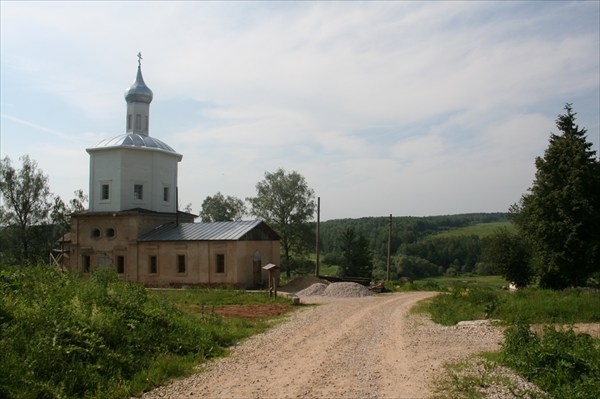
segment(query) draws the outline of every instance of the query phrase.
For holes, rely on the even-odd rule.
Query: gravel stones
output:
[[[280,288],[280,291],[292,293],[296,293],[297,292],[305,289],[316,283],[319,283],[327,285],[330,283],[326,280],[324,280],[314,276],[304,276],[293,279],[284,286]]]
[[[328,286],[327,284],[321,283],[316,283],[296,293],[297,296],[319,296],[323,295],[324,292]]]
[[[373,294],[367,287],[353,282],[338,282],[327,285],[320,283],[316,283],[299,292],[295,295],[302,296],[324,296],[342,298],[350,298],[372,296]]]

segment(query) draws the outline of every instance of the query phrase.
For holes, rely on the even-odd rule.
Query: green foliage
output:
[[[499,229],[506,229],[510,232],[515,232],[516,230],[514,224],[509,221],[500,221],[494,222],[478,223],[462,227],[455,228],[431,235],[432,237],[441,238],[471,236],[476,236],[483,239],[495,233]]]
[[[444,237],[431,236],[411,244],[405,244],[401,246],[400,252],[404,254],[421,258],[443,268],[443,270],[453,267],[456,272],[465,273],[473,272],[481,256],[481,239],[477,236],[474,235],[470,236]],[[438,275],[442,273],[435,273]]]
[[[131,396],[173,377],[188,372],[193,365],[206,358],[222,354],[225,347],[248,335],[250,326],[226,322],[215,314],[199,318],[179,310],[166,299],[146,290],[140,285],[119,282],[114,270],[100,269],[86,281],[74,273],[62,273],[44,265],[21,269],[0,269],[0,292],[3,298],[0,304],[0,397],[15,398],[46,397],[85,397],[114,398]]]
[[[0,208],[0,226],[10,226],[15,235],[18,243],[19,253],[14,255],[17,260],[28,262],[33,261],[36,254],[31,252],[30,244],[32,237],[31,226],[48,224],[50,211],[52,207],[48,182],[48,178],[38,167],[36,162],[25,155],[20,158],[22,165],[18,171],[12,165],[9,157],[0,160],[0,193],[4,200]]]
[[[361,234],[357,235],[353,229],[347,229],[343,234],[340,250],[342,255],[342,260],[340,270],[341,277],[371,277],[372,269],[373,269],[371,256],[368,243],[365,237]]]
[[[483,258],[486,263],[490,264],[502,274],[508,282],[513,282],[519,287],[527,286],[533,277],[533,272],[530,267],[530,262],[531,258],[530,249],[522,237],[516,234],[511,233],[506,229],[500,229],[495,233],[484,240]]]
[[[438,295],[417,309],[421,311],[426,311],[430,313],[434,322],[444,325],[454,325],[463,320],[478,320],[488,318],[494,314],[502,299],[496,292],[490,290],[480,289],[462,289],[454,290]]]
[[[580,322],[600,322],[600,292],[582,289],[568,289],[559,291],[544,289],[529,288],[502,294],[506,299],[496,313],[496,317],[511,323],[521,322],[530,323],[557,323],[566,324]]]
[[[401,277],[407,277],[411,279],[418,279],[428,277],[436,276],[440,274],[438,268],[438,266],[427,260],[416,256],[399,255],[394,258],[393,264],[394,266],[390,272],[390,277],[393,279],[398,279]]]
[[[307,236],[311,236],[312,228],[308,223],[313,218],[315,211],[314,191],[308,185],[304,177],[297,172],[293,171],[289,173],[280,168],[275,173],[265,172],[265,178],[256,184],[257,196],[246,198],[251,206],[251,214],[262,219],[275,229],[281,237],[280,245],[283,252],[282,265],[289,279],[291,271],[291,257],[293,252],[300,254],[306,251]]]
[[[519,204],[513,206],[514,222],[519,230],[528,240],[534,249],[536,270],[542,286],[558,289],[570,286],[583,286],[590,275],[600,270],[600,189],[600,164],[591,148],[592,144],[586,141],[586,130],[578,127],[575,123],[575,114],[570,103],[565,106],[566,113],[558,117],[555,124],[561,133],[558,135],[552,134],[543,158],[538,156],[535,163],[537,170],[535,180],[528,193],[522,196]]]
[[[241,220],[246,213],[246,207],[244,203],[241,199],[231,196],[226,197],[218,191],[215,195],[206,197],[202,204],[202,209],[200,213],[201,221],[204,222],[230,221]]]
[[[572,329],[564,332],[557,331],[551,326],[547,326],[541,336],[532,333],[528,324],[517,324],[506,330],[503,351],[503,362],[520,373],[529,380],[554,397],[561,398],[600,398],[600,339],[594,339],[586,334],[575,334]]]
[[[600,292],[576,289],[560,291],[556,291],[540,289],[524,289],[513,292],[508,292],[503,290],[455,285],[451,286],[438,284],[438,290],[445,292],[421,305],[417,310],[431,313],[433,320],[443,325],[451,325],[463,320],[473,320],[489,318],[501,320],[505,323],[557,323],[566,324],[580,322],[600,322]]]

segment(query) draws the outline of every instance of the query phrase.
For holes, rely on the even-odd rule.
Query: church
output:
[[[86,150],[90,155],[89,186],[89,210],[72,215],[70,233],[70,260],[72,269],[87,273],[98,267],[113,267],[123,280],[143,283],[150,287],[204,286],[230,286],[238,288],[251,288],[259,286],[268,279],[268,273],[261,266],[280,263],[280,236],[262,220],[204,223],[194,223],[195,215],[178,210],[178,164],[184,157],[169,145],[149,135],[150,109],[153,93],[145,83],[141,72],[141,54],[139,58],[135,82],[125,91],[126,109],[125,134],[105,140]]]

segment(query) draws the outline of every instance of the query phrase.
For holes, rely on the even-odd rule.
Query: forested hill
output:
[[[392,254],[395,254],[402,244],[410,244],[422,239],[429,235],[444,231],[482,223],[503,222],[508,221],[508,213],[472,213],[466,214],[420,217],[392,217]],[[356,219],[339,219],[320,222],[320,234],[321,250],[326,253],[338,251],[342,233],[348,229],[353,229],[357,234],[361,234],[367,239],[374,254],[382,255],[387,253],[389,217],[365,217]]]

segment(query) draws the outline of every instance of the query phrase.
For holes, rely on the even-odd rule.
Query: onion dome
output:
[[[153,97],[153,93],[146,85],[143,79],[141,70],[141,66],[138,66],[137,74],[135,82],[125,91],[125,98],[127,103],[136,102],[140,102],[148,104],[152,101]]]

